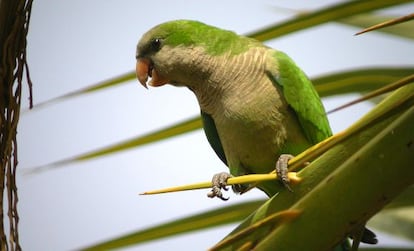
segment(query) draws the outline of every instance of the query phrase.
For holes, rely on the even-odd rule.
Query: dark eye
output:
[[[152,40],[150,46],[151,44],[151,50],[155,52],[159,51],[161,47],[161,39],[157,38],[156,38]]]

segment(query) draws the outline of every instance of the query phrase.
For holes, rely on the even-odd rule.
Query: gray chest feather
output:
[[[278,156],[288,137],[287,123],[290,119],[287,110],[287,106],[280,97],[276,89],[272,86],[262,87],[262,89],[248,92],[244,95],[229,97],[223,100],[223,105],[213,115],[221,142],[230,168],[233,174],[242,174],[233,172],[232,168],[238,172],[266,172],[273,169]]]

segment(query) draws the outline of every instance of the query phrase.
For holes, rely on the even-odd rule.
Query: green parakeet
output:
[[[205,132],[210,144],[218,156],[229,168],[231,174],[236,176],[252,173],[268,173],[275,169],[280,156],[282,168],[286,165],[290,155],[295,155],[331,135],[331,131],[319,96],[306,76],[286,54],[268,47],[253,39],[195,21],[181,20],[164,23],[144,34],[137,47],[137,77],[145,87],[150,76],[149,86],[161,86],[167,83],[177,86],[185,86],[194,92],[199,102]],[[263,183],[259,187],[270,196],[276,192],[277,186],[273,183]],[[218,188],[216,196],[223,198]],[[223,183],[220,176],[218,183]]]
[[[200,107],[205,133],[210,144],[218,156],[229,168],[231,174],[236,176],[253,173],[269,173],[276,167],[283,183],[288,184],[286,173],[287,163],[291,155],[295,155],[330,136],[331,131],[323,105],[311,82],[300,68],[284,53],[264,45],[256,40],[238,35],[233,32],[221,29],[195,21],[179,20],[160,24],[144,34],[138,44],[136,55],[137,60],[136,69],[138,80],[145,86],[161,86],[168,83],[175,86],[183,86],[189,88],[196,96]],[[220,189],[225,187],[228,176],[221,174],[213,178],[213,189],[209,196],[224,198]],[[268,182],[260,183],[258,187],[270,196],[274,195],[280,188],[277,182]]]

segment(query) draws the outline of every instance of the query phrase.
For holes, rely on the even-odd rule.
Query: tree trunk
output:
[[[29,85],[29,89],[31,94],[31,82],[29,77],[26,59],[26,36],[28,31],[32,0],[0,0],[0,53],[1,57],[0,68],[0,157],[1,164],[0,169],[0,250],[21,250],[18,234],[18,224],[19,218],[17,210],[17,204],[18,200],[15,174],[18,161],[17,158],[17,150],[16,131],[19,117],[20,107],[23,72],[26,71],[26,75]],[[6,234],[6,227],[4,222],[5,216],[5,201],[7,201],[8,208],[7,213],[9,219],[8,224],[9,229],[8,240]]]

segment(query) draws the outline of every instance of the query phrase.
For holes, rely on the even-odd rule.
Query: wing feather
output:
[[[219,137],[215,123],[212,117],[208,114],[202,111],[201,112],[201,116],[203,124],[204,131],[211,146],[219,158],[227,165],[227,161],[221,141]]]
[[[273,57],[277,65],[275,69],[269,70],[268,74],[272,81],[278,88],[282,88],[284,96],[288,104],[292,107],[296,114],[307,138],[311,143],[315,144],[323,140],[332,135],[331,129],[322,103],[319,96],[311,82],[302,70],[284,53],[280,51],[275,51]]]

